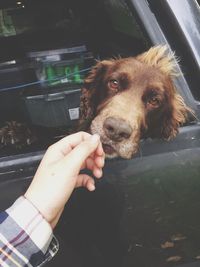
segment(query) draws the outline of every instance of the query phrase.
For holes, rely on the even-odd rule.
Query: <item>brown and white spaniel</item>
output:
[[[187,121],[189,113],[192,113],[191,109],[185,104],[183,99],[177,92],[172,79],[177,75],[176,70],[176,63],[173,54],[167,53],[167,46],[157,46],[151,48],[146,52],[135,57],[106,60],[100,61],[93,68],[85,81],[82,91],[81,103],[80,107],[81,113],[81,124],[87,121],[89,125],[90,132],[99,134],[107,157],[111,158],[118,157],[129,159],[137,152],[140,139],[145,137],[160,138],[168,140],[173,138],[177,135],[179,127]]]

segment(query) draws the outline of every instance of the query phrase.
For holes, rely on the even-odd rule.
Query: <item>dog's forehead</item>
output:
[[[153,83],[154,81],[158,82],[162,82],[164,81],[166,77],[158,68],[150,66],[149,65],[139,61],[133,57],[129,58],[127,58],[123,59],[115,60],[108,72],[108,76],[112,75],[120,77],[120,75],[126,76],[128,80],[135,82],[142,83],[146,83],[148,82]]]
[[[131,58],[125,58],[114,60],[112,65],[110,69],[110,72],[114,72],[121,71],[123,70],[124,72],[126,71],[127,73],[132,72],[136,70],[141,68],[143,64],[137,60],[133,57],[129,57]]]

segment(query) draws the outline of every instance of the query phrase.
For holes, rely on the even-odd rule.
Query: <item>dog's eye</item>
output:
[[[158,107],[160,105],[160,101],[156,96],[152,96],[148,101],[148,104],[154,107]]]
[[[119,87],[119,82],[115,79],[113,79],[109,81],[108,84],[111,89],[113,89],[117,90]]]

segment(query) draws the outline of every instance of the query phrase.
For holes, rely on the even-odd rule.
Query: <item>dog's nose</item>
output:
[[[104,122],[103,126],[105,133],[107,136],[109,138],[114,141],[121,141],[125,139],[128,139],[132,133],[133,130],[132,129],[130,125],[124,120],[120,118],[108,117]]]

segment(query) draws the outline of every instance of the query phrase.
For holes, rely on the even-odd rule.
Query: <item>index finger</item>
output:
[[[102,143],[100,142],[96,150],[96,154],[99,156],[105,157],[105,155],[102,145]]]
[[[72,149],[78,145],[83,141],[87,140],[91,135],[91,134],[81,131],[67,136],[63,138],[49,147],[49,151],[50,150],[54,153],[54,159],[57,153],[57,157],[62,157],[68,154]]]

